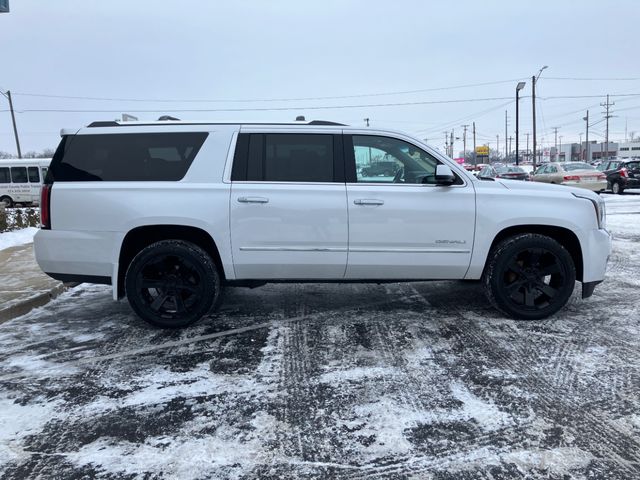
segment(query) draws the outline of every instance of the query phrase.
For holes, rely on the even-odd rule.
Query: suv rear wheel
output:
[[[167,328],[177,328],[189,325],[197,321],[215,306],[220,296],[221,285],[220,276],[212,259],[204,250],[192,243],[179,240],[164,240],[149,245],[137,254],[129,266],[125,279],[125,290],[132,309],[144,320],[156,326]]]
[[[506,314],[517,319],[535,320],[545,318],[557,312],[566,304],[574,289],[576,277],[575,265],[569,252],[555,240],[547,236],[536,234],[520,234],[502,241],[491,252],[483,279],[484,288],[488,298],[495,307]]]

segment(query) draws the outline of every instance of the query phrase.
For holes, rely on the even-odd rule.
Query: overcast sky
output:
[[[455,135],[462,137],[462,125],[476,122],[478,144],[490,143],[495,149],[497,133],[503,150],[505,109],[509,116],[508,135],[515,133],[515,86],[519,79],[528,82],[521,94],[520,127],[522,148],[531,129],[531,77],[544,65],[548,65],[537,84],[539,141],[552,146],[556,126],[563,143],[577,141],[585,123],[582,119],[588,107],[593,123],[601,119],[605,94],[627,94],[613,98],[610,139],[623,141],[626,130],[640,134],[640,63],[638,57],[639,0],[526,1],[294,0],[179,1],[145,0],[10,0],[11,12],[0,15],[0,90],[12,90],[23,152],[56,147],[61,127],[80,127],[94,120],[112,120],[127,112],[149,121],[166,112],[183,119],[210,120],[290,121],[297,115],[361,125],[368,116],[372,126],[403,130],[443,148],[445,130],[455,129]],[[16,152],[7,101],[0,96],[0,151]],[[604,121],[591,128],[590,139],[604,139]],[[56,98],[52,96],[94,97],[99,99]],[[568,96],[601,96],[589,98],[548,98]]]

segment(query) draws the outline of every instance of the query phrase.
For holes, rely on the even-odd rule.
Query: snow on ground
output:
[[[637,291],[640,268],[640,195],[604,196],[615,241],[606,281],[597,287],[592,298],[581,301],[578,291],[557,317],[537,322],[519,322],[504,318],[488,305],[478,285],[465,282],[432,282],[380,285],[269,285],[256,289],[229,289],[221,311],[184,331],[163,331],[146,326],[133,315],[126,303],[112,303],[109,287],[80,285],[46,306],[0,326],[0,477],[4,479],[41,478],[165,478],[169,479],[324,478],[625,479],[640,478],[640,308]]]
[[[33,242],[33,238],[39,228],[33,227],[29,227],[23,229],[0,233],[0,251],[8,248]]]

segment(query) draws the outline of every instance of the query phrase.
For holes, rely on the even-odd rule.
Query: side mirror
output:
[[[441,185],[446,186],[451,185],[455,182],[456,178],[453,172],[449,166],[440,164],[436,166],[435,179],[435,185]]]

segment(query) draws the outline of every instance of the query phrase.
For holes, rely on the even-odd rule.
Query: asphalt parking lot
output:
[[[0,326],[0,479],[46,478],[311,478],[558,479],[640,479],[640,195],[606,196],[609,228],[616,238],[606,280],[589,300],[580,300],[578,287],[568,306],[557,316],[543,321],[519,322],[504,318],[488,305],[479,285],[471,282],[431,282],[379,285],[356,284],[340,285],[300,284],[228,290],[222,310],[183,332],[153,330],[135,317],[125,302],[113,303],[108,287],[80,285],[46,306]]]

